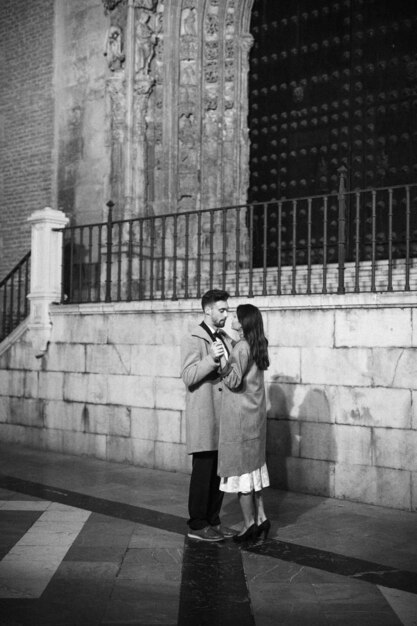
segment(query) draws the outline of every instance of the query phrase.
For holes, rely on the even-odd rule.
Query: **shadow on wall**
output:
[[[268,386],[267,462],[271,480],[271,486],[275,488],[330,497],[334,497],[334,461],[336,457],[336,447],[329,400],[323,388],[307,388],[293,380],[280,376],[272,379]]]

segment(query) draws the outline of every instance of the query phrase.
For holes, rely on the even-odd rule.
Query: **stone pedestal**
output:
[[[31,285],[28,297],[30,301],[30,309],[29,330],[32,343],[36,356],[40,357],[45,354],[50,337],[52,327],[49,310],[52,302],[60,302],[61,296],[62,264],[62,234],[61,230],[67,224],[68,219],[63,212],[48,207],[41,210],[35,211],[28,219],[32,226],[31,243]]]

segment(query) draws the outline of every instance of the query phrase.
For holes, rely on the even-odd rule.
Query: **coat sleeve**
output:
[[[226,366],[221,372],[222,379],[228,388],[233,390],[239,388],[246,373],[249,368],[249,363],[250,355],[248,343],[240,341],[235,344]]]
[[[181,346],[181,364],[182,362],[181,378],[187,387],[191,387],[197,384],[218,368],[219,365],[210,354],[206,355],[202,354],[201,344],[202,340],[194,336],[190,336],[183,339]]]

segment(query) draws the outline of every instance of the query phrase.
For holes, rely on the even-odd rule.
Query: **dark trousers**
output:
[[[202,529],[208,525],[213,526],[220,524],[220,519],[219,515],[224,495],[219,489],[220,482],[220,478],[217,474],[218,451],[209,451],[207,452],[199,452],[193,454],[191,479],[190,480],[188,508],[189,506],[189,518],[188,525],[191,529],[196,530]]]

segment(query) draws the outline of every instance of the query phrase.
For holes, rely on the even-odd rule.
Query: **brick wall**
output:
[[[273,487],[409,510],[417,510],[417,376],[417,310],[403,294],[404,305],[393,306],[389,295],[362,296],[362,303],[353,304],[354,296],[339,297],[337,309],[328,297],[328,305],[317,308],[305,298],[257,298],[253,301],[263,312],[270,349],[271,363],[266,379],[268,410],[267,460]],[[27,333],[0,353],[0,440],[74,454],[82,454],[172,471],[190,471],[190,461],[185,448],[184,407],[184,386],[180,378],[180,339],[191,321],[201,320],[199,301],[181,301],[177,303],[163,302],[53,307],[51,344],[45,357],[36,360]],[[296,300],[304,300],[304,307],[292,308]],[[375,306],[378,297],[386,303]]]
[[[0,0],[0,41],[1,48],[0,79],[0,233],[0,280],[28,250],[30,245],[30,230],[25,221],[32,211],[51,204],[52,190],[52,158],[54,127],[53,66],[54,0]]]

